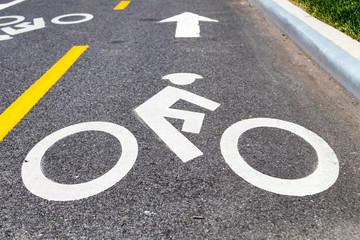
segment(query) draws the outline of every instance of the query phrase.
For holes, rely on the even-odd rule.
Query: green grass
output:
[[[289,0],[304,9],[307,12],[322,21],[336,28],[345,33],[356,40],[360,41],[360,0],[297,0]]]

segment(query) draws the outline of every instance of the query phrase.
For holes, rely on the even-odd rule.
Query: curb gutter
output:
[[[291,39],[307,54],[336,80],[342,85],[360,101],[360,60],[356,58],[325,36],[321,34],[312,27],[288,11],[273,0],[249,0],[259,9],[278,27]]]

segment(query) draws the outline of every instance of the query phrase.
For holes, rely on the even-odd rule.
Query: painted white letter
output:
[[[1,29],[1,30],[10,35],[15,35],[24,33],[40,29],[45,28],[45,23],[43,19],[44,18],[36,18],[33,20],[33,24],[30,22],[24,22],[14,26],[15,27],[20,29],[15,29],[12,27],[6,27]]]
[[[4,16],[0,17],[0,20],[5,19],[15,19],[14,21],[3,23],[0,24],[0,27],[5,26],[6,26],[18,23],[23,21],[24,19],[25,21],[25,17],[16,15],[12,16]]]

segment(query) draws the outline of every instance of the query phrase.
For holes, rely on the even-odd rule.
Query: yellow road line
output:
[[[129,5],[131,1],[122,1],[113,9],[116,10],[123,10]]]
[[[69,50],[65,56],[64,56],[25,92],[3,112],[0,116],[0,141],[2,141],[5,137],[16,125],[34,106],[46,93],[61,77],[72,65],[81,55],[89,46],[75,46]]]

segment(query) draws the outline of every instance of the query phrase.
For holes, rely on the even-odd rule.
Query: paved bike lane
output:
[[[113,10],[119,2],[103,3],[92,1],[58,1],[45,5],[40,1],[26,1],[1,11],[1,16],[19,15],[31,19],[43,17],[46,28],[14,36],[11,40],[1,41],[2,68],[5,73],[1,78],[1,113],[74,46],[89,46],[46,94],[1,142],[1,233],[3,238],[133,239],[190,238],[278,239],[355,238],[359,233],[359,190],[358,135],[356,131],[359,120],[357,103],[331,80],[246,1],[229,2],[219,1],[133,1],[123,10]],[[336,182],[321,192],[307,196],[296,196],[276,193],[259,188],[234,172],[224,159],[220,145],[223,134],[230,126],[243,119],[272,118],[294,123],[308,129],[324,140],[336,154],[340,168]],[[137,156],[128,173],[107,189],[100,188],[101,192],[78,200],[56,201],[35,194],[24,185],[24,166],[30,159],[26,157],[36,144],[57,131],[72,125],[94,121],[112,123],[123,127],[132,133],[138,146]],[[112,127],[106,125],[103,130],[111,132],[88,131],[65,137],[52,145],[42,158],[42,170],[47,178],[64,185],[74,185],[101,178],[114,167],[127,149],[128,140],[117,140]],[[252,168],[272,177],[284,179],[298,179],[310,175],[317,169],[318,161],[314,148],[302,138],[278,128],[257,128],[244,133],[238,143],[239,152]],[[200,22],[200,37],[177,37],[177,22],[159,22],[186,12],[218,21]],[[202,154],[193,158],[182,157],[171,141],[179,134],[186,137]],[[93,19],[82,23],[64,25],[51,23],[52,18],[72,13],[93,14]],[[189,112],[206,113],[203,122],[188,118],[190,123],[184,133],[184,122],[169,117],[183,117]],[[178,129],[175,135],[163,136],[157,129],[165,126],[169,122]],[[199,107],[199,96],[213,102]],[[169,104],[163,111],[154,96]],[[59,19],[63,21],[77,21],[81,16]],[[151,121],[156,114],[161,124],[158,126]],[[57,188],[43,186],[47,194]],[[185,112],[164,111],[171,107]],[[179,73],[190,73],[198,75],[171,75]],[[98,122],[94,127],[103,126]]]

